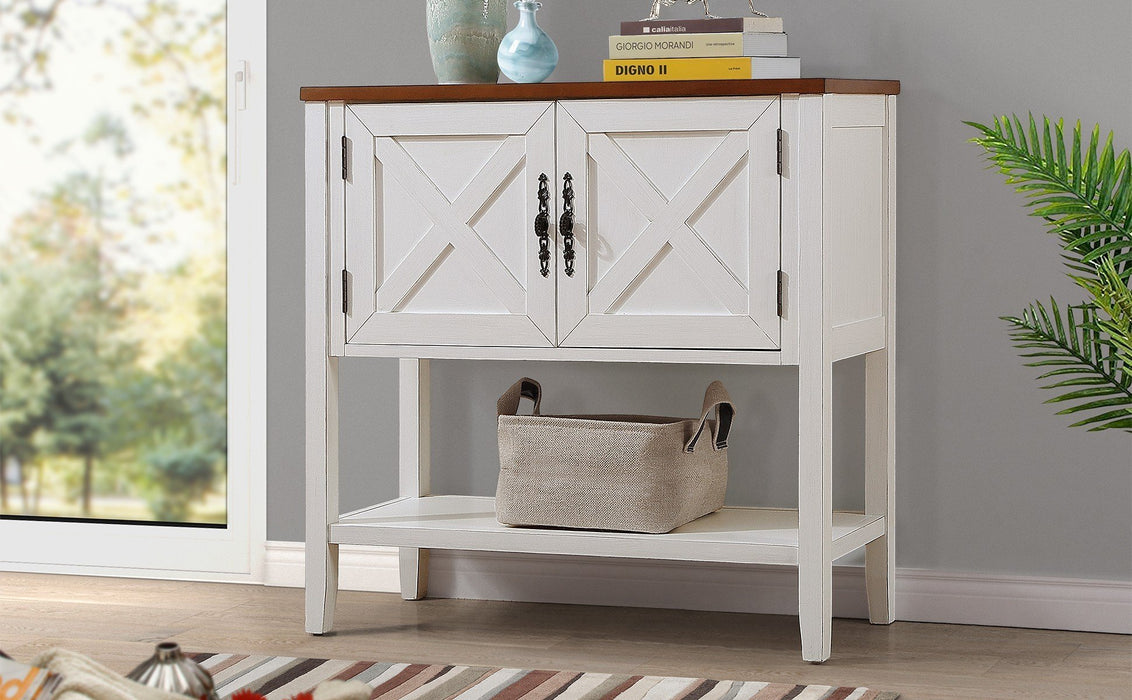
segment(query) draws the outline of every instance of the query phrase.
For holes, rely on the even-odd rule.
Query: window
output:
[[[265,189],[265,0],[148,0],[121,4],[103,0],[1,0],[0,151],[6,164],[0,171],[0,461],[0,561],[19,569],[102,567],[249,574],[257,567],[263,534],[263,360]],[[226,274],[238,264],[240,276]]]

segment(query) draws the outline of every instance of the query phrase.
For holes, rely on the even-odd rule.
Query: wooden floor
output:
[[[61,645],[85,653],[123,673],[148,656],[154,643],[172,638],[189,651],[235,652],[364,660],[408,661],[651,674],[784,682],[859,685],[901,692],[903,698],[1132,698],[1132,638],[1113,635],[899,622],[887,627],[856,620],[834,620],[833,659],[821,666],[801,662],[796,617],[449,600],[403,602],[396,595],[343,592],[338,601],[336,634],[316,638],[302,632],[302,590],[246,586],[0,573],[0,649],[25,662],[43,649]]]

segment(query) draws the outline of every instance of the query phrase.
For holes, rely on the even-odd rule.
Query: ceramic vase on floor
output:
[[[164,642],[157,645],[153,656],[128,674],[127,678],[143,685],[175,694],[184,695],[201,700],[218,700],[211,675],[194,661],[184,655],[179,645],[173,642]]]
[[[503,73],[512,80],[522,83],[535,83],[542,82],[552,74],[556,67],[559,59],[558,49],[552,40],[539,26],[535,16],[542,3],[526,0],[521,0],[514,3],[520,13],[519,24],[504,37],[498,49],[498,64]]]
[[[440,83],[494,83],[498,81],[499,71],[496,54],[506,27],[506,0],[426,0],[427,32],[434,71]]]

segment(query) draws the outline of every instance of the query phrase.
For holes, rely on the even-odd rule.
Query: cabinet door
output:
[[[533,224],[538,211],[538,179],[541,172],[554,179],[554,110],[551,102],[499,103],[348,105],[344,113],[349,166],[345,186],[345,256],[351,293],[346,316],[346,342],[365,344],[551,346],[555,337],[554,266],[546,277],[540,275],[539,246]],[[552,217],[555,205],[552,181],[549,205]]]
[[[566,172],[572,175],[575,192],[576,272],[566,276],[559,261],[558,344],[571,347],[620,347],[778,349],[780,336],[777,309],[780,226],[780,178],[777,172],[778,98],[573,101],[559,103],[557,133],[559,188]]]

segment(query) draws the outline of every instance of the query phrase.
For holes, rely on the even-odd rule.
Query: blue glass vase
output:
[[[559,58],[557,47],[547,34],[539,27],[535,15],[542,3],[529,0],[520,0],[514,4],[521,14],[518,25],[504,37],[499,47],[497,55],[499,68],[508,78],[520,83],[538,83],[548,78],[556,68]]]

